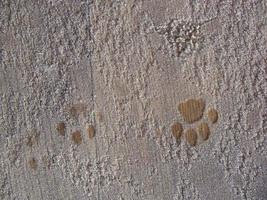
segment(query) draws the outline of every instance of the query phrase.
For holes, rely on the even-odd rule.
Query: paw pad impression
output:
[[[177,122],[174,122],[171,127],[171,130],[173,135],[177,140],[180,139],[184,132],[186,141],[189,145],[194,146],[198,143],[198,138],[200,137],[203,141],[208,140],[209,137],[211,133],[208,123],[202,121],[196,126],[198,127],[193,127],[188,129],[184,131],[183,127],[181,123]],[[203,119],[203,115],[205,110],[205,104],[204,100],[200,99],[189,99],[184,102],[180,103],[178,106],[178,110],[186,123],[190,124],[195,125],[195,123]],[[209,121],[213,124],[215,124],[218,120],[218,113],[216,109],[212,108],[208,110],[207,116]]]

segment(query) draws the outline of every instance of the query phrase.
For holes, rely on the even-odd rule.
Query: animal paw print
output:
[[[77,104],[73,104],[68,110],[68,113],[70,117],[74,118],[78,118],[78,117],[83,115],[87,112],[87,108],[86,104],[82,103],[75,103]],[[78,129],[71,133],[71,139],[74,144],[79,145],[83,142],[83,139],[81,130]],[[62,121],[56,125],[56,129],[59,135],[64,136],[65,136],[66,132],[66,126],[64,122]],[[93,138],[95,135],[95,130],[93,125],[87,123],[86,128],[89,139],[93,139]]]
[[[178,110],[186,123],[195,125],[195,123],[201,120],[202,120],[201,122],[197,124],[197,128],[190,128],[184,131],[182,124],[178,122],[174,122],[171,127],[171,130],[174,137],[178,140],[182,137],[183,133],[184,133],[187,143],[192,146],[196,146],[197,145],[199,136],[203,141],[209,140],[208,139],[211,133],[210,131],[209,124],[205,122],[203,122],[203,115],[205,110],[205,102],[201,99],[190,99],[183,102],[178,105]],[[218,120],[218,113],[216,109],[212,108],[208,110],[207,114],[208,120],[209,120],[211,124],[215,124]]]
[[[77,118],[82,115],[86,113],[86,105],[81,103],[76,103],[78,104],[74,104],[66,111],[68,111],[68,115],[73,118]],[[83,142],[83,133],[84,132],[79,129],[74,130],[76,131],[71,132],[69,137],[70,137],[71,142],[77,146],[81,145]],[[34,132],[28,135],[25,141],[25,142],[28,147],[32,148],[39,143],[39,139],[40,133],[35,130],[34,131]],[[60,137],[65,138],[66,138],[67,132],[67,127],[65,122],[61,121],[56,124],[55,129],[55,130]],[[28,160],[28,167],[34,170],[37,170],[38,167],[40,162],[40,159],[34,157],[30,157]],[[91,124],[86,124],[86,130],[88,138],[91,140],[95,137],[95,129],[93,125]],[[50,158],[46,155],[42,157],[42,161],[45,166],[50,169],[51,165],[51,158]],[[103,118],[102,113],[98,112],[94,112],[94,114],[100,122],[104,119]]]
[[[80,130],[78,130],[74,131],[71,135],[71,140],[75,143],[73,144],[79,145],[81,144],[83,139],[82,140],[82,135]],[[65,123],[63,122],[59,122],[56,127],[56,129],[59,134],[59,135],[64,136],[65,136],[66,128]],[[89,139],[92,139],[95,135],[95,130],[93,125],[87,125],[87,132]]]

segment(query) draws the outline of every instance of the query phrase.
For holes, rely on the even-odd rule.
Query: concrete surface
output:
[[[0,0],[0,7],[0,200],[27,200],[95,199],[102,200],[119,199],[166,200],[170,199],[233,200],[245,199],[262,200],[267,199],[266,111],[267,31],[267,0],[86,0]],[[186,100],[202,98],[205,102],[205,109],[203,117],[200,121],[208,122],[207,111],[210,107],[218,110],[219,118],[217,123],[209,125],[211,133],[207,141],[199,141],[196,146],[189,145],[184,136],[176,141],[171,132],[171,125],[176,121],[182,124],[184,130],[197,127],[199,122],[189,124],[184,121],[178,110],[178,104]],[[65,127],[60,135],[57,128],[59,123],[64,123]],[[95,133],[88,136],[87,127],[94,127]]]

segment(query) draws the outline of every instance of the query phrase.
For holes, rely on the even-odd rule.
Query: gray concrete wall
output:
[[[83,0],[0,0],[0,199],[9,200],[42,199],[46,200],[77,199],[122,199],[163,200],[173,199],[232,200],[247,199],[262,200],[267,199],[266,166],[266,120],[267,18],[267,0],[198,0]],[[190,124],[185,121],[177,106],[189,99],[203,99],[205,106],[202,119]],[[198,134],[197,144],[191,147],[186,134],[188,129],[192,128],[197,131],[200,122],[207,122],[211,133],[206,141],[202,141]],[[171,127],[174,122],[179,122],[184,130],[181,137],[174,138]],[[211,107],[216,109],[219,117],[217,123],[211,124],[208,118],[208,111]],[[87,127],[91,127],[89,136]]]

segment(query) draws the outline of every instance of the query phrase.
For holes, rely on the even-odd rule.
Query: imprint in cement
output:
[[[206,123],[201,122],[203,123],[199,124],[198,128],[198,132],[201,137],[203,140],[207,140],[208,139],[210,134],[210,130],[208,124]]]
[[[197,137],[198,139],[196,131],[193,129],[188,129],[185,134],[185,138],[186,140],[191,146],[195,146],[197,143]]]
[[[59,122],[56,127],[56,128],[58,132],[61,136],[65,136],[65,131],[66,127],[64,122]]]
[[[92,139],[95,135],[95,130],[93,125],[89,125],[87,128],[87,131],[89,139]]]
[[[81,132],[80,131],[76,131],[72,133],[72,140],[75,144],[80,145],[82,143],[82,139]]]
[[[201,138],[203,142],[204,141],[208,140],[209,137],[211,133],[208,123],[204,122],[203,121],[203,115],[205,108],[205,104],[204,100],[200,99],[188,99],[178,105],[178,109],[181,115],[186,123],[195,125],[195,121],[196,122],[200,120],[202,121],[199,123],[198,127],[193,127],[185,131],[185,138],[188,144],[195,147],[198,142],[198,138]],[[183,126],[180,122],[176,122],[172,124],[171,128],[172,134],[176,139],[180,139],[183,133]],[[212,108],[208,111],[207,115],[209,120],[212,124],[216,123],[218,120],[218,111]]]
[[[34,170],[38,169],[37,168],[37,162],[35,158],[30,158],[32,159],[29,159],[28,163],[30,168]]]
[[[74,104],[70,107],[69,112],[69,114],[73,117],[77,117],[81,114],[85,113],[87,109],[87,108],[86,104],[82,103],[77,103],[75,104]]]
[[[209,109],[208,114],[209,122],[210,120],[213,124],[217,122],[218,120],[218,113],[215,109],[211,108],[213,109]]]
[[[183,131],[183,129],[182,124],[181,124],[178,122],[174,122],[171,127],[173,136],[177,139],[177,140],[181,138]]]
[[[190,99],[186,101],[181,103],[178,105],[178,109],[183,118],[186,122],[191,124],[201,119],[202,118],[205,107],[205,104],[203,100],[201,99],[196,100],[194,99]]]

